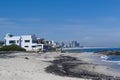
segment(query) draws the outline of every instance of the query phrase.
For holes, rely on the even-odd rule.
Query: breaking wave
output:
[[[102,61],[112,63],[116,63],[114,64],[120,65],[120,55],[114,55],[106,56],[108,55],[104,55],[102,56],[101,57]]]

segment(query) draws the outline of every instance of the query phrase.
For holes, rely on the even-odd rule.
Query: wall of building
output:
[[[28,51],[42,50],[44,50],[44,48],[47,49],[47,47],[43,47],[48,45],[43,44],[38,44],[37,41],[37,37],[34,35],[27,35],[15,36],[11,36],[7,35],[6,37],[5,35],[5,44],[8,45],[15,44],[22,47],[23,48],[24,48]]]

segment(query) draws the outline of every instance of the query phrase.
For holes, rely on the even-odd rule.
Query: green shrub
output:
[[[12,45],[4,46],[0,48],[0,51],[27,51],[25,49],[20,47],[20,46],[13,44]]]

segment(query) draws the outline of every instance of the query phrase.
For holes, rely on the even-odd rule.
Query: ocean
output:
[[[101,62],[105,63],[106,64],[110,64],[117,68],[120,68],[120,55],[101,55],[100,58]],[[70,52],[74,53],[75,51],[75,53],[88,52],[93,52],[97,54],[96,52],[108,50],[113,50],[111,51],[116,50],[120,50],[120,48],[76,48],[72,49],[73,48],[69,49],[64,49],[62,50],[66,52]]]
[[[63,50],[63,51],[68,52],[73,52],[77,53],[84,52],[96,52],[108,50],[120,50],[120,48],[99,48],[95,47],[97,48],[93,48],[87,47],[89,48],[86,47],[84,48],[70,48],[66,49],[68,48],[64,49]]]

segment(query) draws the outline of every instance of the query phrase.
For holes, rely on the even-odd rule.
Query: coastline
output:
[[[100,77],[100,76],[104,78],[102,79],[108,80],[106,79],[113,80],[120,80],[120,72],[113,72],[113,68],[111,66],[107,66],[104,64],[96,64],[97,61],[94,61],[97,59],[92,57],[96,56],[100,56],[99,55],[92,53],[62,53],[56,52],[38,53],[27,53],[19,52],[17,53],[7,54],[3,55],[0,54],[1,58],[0,56],[0,79],[3,80],[3,79],[6,80],[40,80],[40,79],[44,80],[48,80],[48,76],[49,78],[49,80],[91,80],[89,79],[96,80],[101,80]],[[56,68],[53,68],[51,69],[47,67],[49,67],[54,64],[57,64],[62,72],[63,69],[64,74],[61,73],[58,70],[55,72],[51,70]],[[65,72],[64,73],[63,66],[69,73],[69,74]],[[83,72],[87,75],[82,75],[81,72]],[[53,72],[48,72],[47,69],[48,69]],[[88,74],[85,73],[90,73]],[[62,67],[61,65],[62,63]],[[60,73],[60,75],[58,74]]]
[[[74,48],[63,48],[61,49],[66,50],[77,49],[93,49],[106,48],[113,48],[111,47],[76,47]],[[117,48],[116,46],[115,48]]]
[[[97,79],[103,80],[101,79],[108,80],[119,80],[120,78],[120,72],[115,72],[115,69],[110,66],[109,66],[104,63],[105,64],[101,63],[96,63],[98,62],[94,60],[97,60],[92,58],[94,57],[90,57],[95,55],[99,56],[97,54],[91,53],[82,53],[78,54],[74,53],[68,53],[70,54],[65,55],[67,54],[61,56],[59,59],[55,60],[55,62],[53,62],[53,66],[48,67],[51,69],[53,69],[51,68],[56,69],[56,65],[58,69],[59,67],[60,65],[60,69],[59,71],[63,71],[63,74],[62,73],[58,73],[61,75],[65,74],[64,75],[68,76],[84,78],[95,80],[99,80]],[[54,72],[54,70],[49,72],[53,72],[57,74],[59,74],[55,72],[59,72],[55,70]],[[62,70],[61,70],[61,66],[64,69]],[[58,64],[59,66],[57,66]],[[58,63],[55,63],[56,62]],[[65,69],[67,70],[64,70]]]

